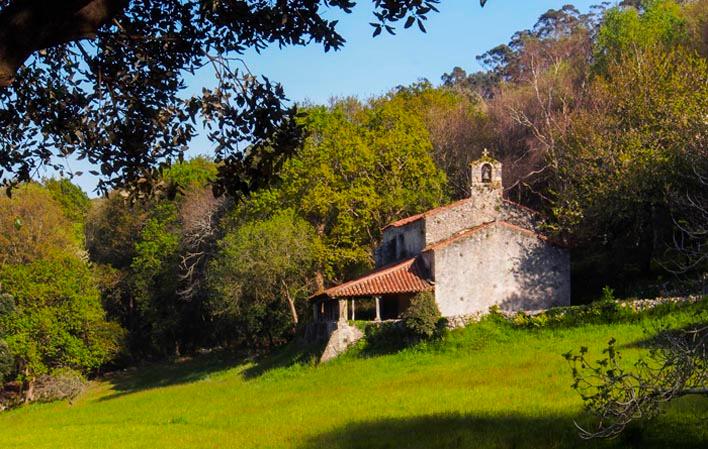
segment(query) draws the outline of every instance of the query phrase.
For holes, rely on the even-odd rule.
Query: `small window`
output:
[[[400,233],[397,237],[396,253],[396,257],[399,258],[403,257],[405,254],[405,242],[404,235]]]
[[[484,183],[491,183],[492,179],[492,168],[490,164],[484,164],[481,169],[481,181]]]

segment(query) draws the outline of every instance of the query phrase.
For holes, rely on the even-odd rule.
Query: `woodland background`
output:
[[[478,57],[488,70],[470,74],[454,67],[437,86],[425,79],[372,99],[336,98],[326,105],[300,104],[298,119],[308,135],[300,149],[285,162],[274,182],[245,196],[214,195],[211,183],[220,167],[208,158],[195,158],[162,170],[155,194],[139,200],[118,189],[94,201],[66,178],[25,183],[0,200],[0,379],[32,385],[36,379],[68,371],[89,376],[105,369],[216,346],[267,350],[291,340],[308,316],[306,298],[318,289],[353,277],[373,267],[372,253],[385,223],[467,196],[468,166],[486,147],[504,163],[506,197],[540,211],[546,218],[545,231],[572,248],[574,303],[583,303],[597,297],[603,286],[610,285],[620,296],[648,296],[704,289],[708,226],[708,1],[649,0],[583,14],[570,5],[543,14],[532,29],[517,32],[510,41]]]

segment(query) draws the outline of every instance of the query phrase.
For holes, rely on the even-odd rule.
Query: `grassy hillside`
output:
[[[617,441],[585,442],[578,440],[572,422],[581,415],[581,401],[570,387],[569,369],[560,354],[586,344],[596,354],[612,335],[625,345],[623,350],[628,362],[640,353],[639,344],[662,321],[681,327],[695,318],[695,308],[706,308],[705,302],[681,312],[632,324],[588,325],[567,329],[523,330],[487,321],[450,334],[443,343],[414,347],[396,353],[365,357],[361,349],[323,366],[293,363],[293,349],[259,362],[246,361],[220,353],[172,364],[154,365],[122,373],[92,384],[90,390],[72,403],[37,404],[0,414],[0,448],[303,448],[585,448],[606,447],[679,448],[708,447],[708,400],[690,396],[677,402],[658,420],[630,431]]]

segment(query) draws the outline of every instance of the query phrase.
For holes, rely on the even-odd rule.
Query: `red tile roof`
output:
[[[461,200],[442,206],[429,210],[425,212],[410,216],[388,224],[382,229],[386,229],[390,227],[400,227],[419,220],[425,217],[429,217],[461,204],[465,202],[470,201],[470,198],[466,198]]]
[[[433,286],[427,279],[415,257],[396,264],[381,268],[359,278],[331,288],[313,296],[314,297],[328,296],[332,298],[351,297],[360,297],[402,293],[412,293],[432,290]]]

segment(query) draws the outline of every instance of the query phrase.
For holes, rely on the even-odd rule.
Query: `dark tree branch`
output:
[[[16,0],[0,12],[0,87],[5,87],[11,84],[19,67],[36,51],[83,39],[95,37],[99,27],[111,20],[128,4],[128,0],[86,0],[52,1],[32,0],[28,1]]]

